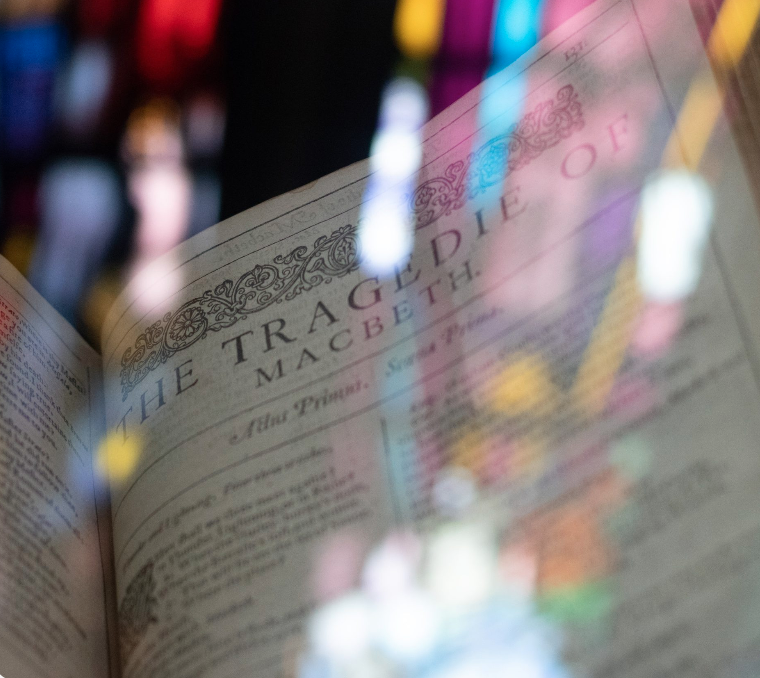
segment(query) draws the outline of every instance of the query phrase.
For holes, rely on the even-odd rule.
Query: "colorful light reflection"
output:
[[[419,130],[427,116],[427,98],[423,88],[412,79],[398,78],[390,83],[384,92],[380,115],[380,124],[373,143],[370,164],[372,172],[365,193],[365,199],[359,224],[359,241],[363,256],[363,264],[370,273],[380,276],[390,275],[410,254],[413,242],[412,226],[407,197],[412,191],[421,159],[421,142]]]

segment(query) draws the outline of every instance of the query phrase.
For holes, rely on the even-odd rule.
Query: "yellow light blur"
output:
[[[671,134],[663,154],[661,165],[668,170],[686,166],[693,172],[697,171],[722,109],[723,92],[711,73],[701,73],[692,83],[679,113],[677,123]],[[604,407],[618,369],[622,363],[630,336],[630,330],[615,332],[603,318],[597,327],[585,355],[573,389],[574,398],[581,411],[590,416],[601,411]],[[750,40],[760,13],[760,0],[726,0],[719,13],[708,40],[708,51],[714,63],[724,66],[735,66],[741,58]],[[614,306],[614,299],[623,292],[620,288],[635,284],[635,271],[633,261],[627,260],[622,263],[614,286],[609,295],[604,315]],[[640,214],[637,218],[635,239],[640,235]]]
[[[705,72],[696,77],[690,87],[679,114],[677,123],[671,134],[662,157],[661,167],[672,169],[686,166],[693,171],[697,171],[722,109],[723,94],[712,74]],[[602,319],[586,352],[573,389],[575,399],[582,411],[589,416],[599,412],[604,407],[618,369],[622,363],[630,336],[604,329]],[[741,58],[753,33],[760,11],[760,0],[725,0],[708,40],[708,51],[712,59],[722,65],[734,66]],[[609,311],[615,297],[621,293],[620,286],[628,287],[632,273],[632,261],[621,264],[615,285],[608,298],[605,314]],[[635,232],[636,240],[640,234],[641,219],[638,214]],[[600,354],[609,352],[610,356]]]
[[[536,355],[519,355],[506,367],[502,371],[495,381],[495,385],[491,394],[492,399],[491,404],[492,408],[511,416],[515,416],[527,414],[546,414],[556,406],[556,390],[551,380],[547,366],[544,360]]]
[[[123,144],[125,154],[128,160],[157,158],[163,160],[169,159],[179,162],[183,153],[180,128],[181,112],[179,105],[170,98],[155,98],[135,109],[128,118]]]
[[[34,249],[35,240],[31,233],[23,232],[16,232],[8,236],[2,250],[2,255],[7,259],[23,274],[27,273]]]
[[[455,467],[459,467],[478,475],[484,462],[483,457],[483,452],[484,442],[482,434],[476,430],[469,430],[464,433],[452,447],[451,454],[451,462]]]
[[[395,38],[400,49],[407,57],[416,58],[425,58],[433,56],[437,50],[440,43],[445,5],[445,0],[399,0],[396,11],[394,24]]]
[[[629,257],[622,262],[618,269],[615,282],[586,350],[572,390],[573,400],[580,412],[586,416],[592,416],[600,413],[604,408],[618,372],[624,359],[641,305],[641,297],[637,284],[635,259]]]
[[[674,169],[683,166],[684,160],[691,165],[690,169],[696,172],[722,109],[722,97],[713,76],[707,72],[694,79],[681,109],[676,127],[669,139],[663,158],[663,167]],[[682,158],[685,153],[686,159]]]
[[[96,468],[100,475],[112,483],[117,483],[126,480],[133,472],[139,460],[142,446],[136,436],[132,435],[125,441],[121,431],[114,431],[106,436],[102,441],[97,451]]]
[[[88,293],[81,310],[82,318],[86,326],[90,331],[93,337],[98,337],[108,312],[123,288],[123,284],[120,277],[115,270],[109,270],[102,274],[93,285]]]
[[[56,13],[64,7],[67,3],[63,0],[3,0],[0,4],[0,17],[9,19],[13,21],[37,17],[44,18]]]
[[[734,65],[738,63],[742,56],[753,33],[760,11],[760,0],[726,0],[721,9],[711,33],[708,46],[711,56],[723,65]]]

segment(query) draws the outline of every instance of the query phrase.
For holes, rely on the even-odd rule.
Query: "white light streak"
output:
[[[354,594],[339,599],[320,610],[313,618],[311,624],[311,635],[314,646],[319,654],[340,661],[346,661],[359,656],[368,648],[372,635],[370,607],[366,598],[360,594]]]
[[[439,620],[438,612],[429,598],[421,593],[410,592],[392,598],[379,604],[376,613],[377,634],[380,645],[392,658],[405,661],[426,657],[432,650],[438,634]]]
[[[479,603],[487,599],[494,588],[496,577],[496,556],[494,544],[490,532],[483,527],[472,524],[461,523],[444,528],[431,540],[429,558],[428,584],[436,600],[447,606],[469,605]]]
[[[379,127],[372,145],[370,163],[372,171],[365,193],[365,200],[359,224],[359,238],[364,267],[373,275],[388,276],[409,257],[413,244],[413,233],[407,198],[412,191],[422,157],[421,140],[419,130],[427,115],[427,98],[424,89],[416,82],[407,78],[398,78],[386,86],[381,107]]]
[[[638,248],[637,271],[640,288],[648,299],[663,303],[678,301],[693,292],[699,280],[702,261],[702,254],[707,238],[713,213],[713,201],[709,185],[699,176],[683,170],[664,173],[646,186],[642,193],[641,206],[642,230]]]

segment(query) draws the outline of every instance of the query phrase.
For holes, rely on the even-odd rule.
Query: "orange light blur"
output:
[[[760,0],[725,0],[712,30],[708,46],[711,56],[723,65],[736,65],[742,57],[754,30],[760,11]]]
[[[402,52],[407,56],[413,58],[428,58],[435,54],[440,44],[445,6],[445,0],[399,0],[396,11],[394,30],[397,43]]]

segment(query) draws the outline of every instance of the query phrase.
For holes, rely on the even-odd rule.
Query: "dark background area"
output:
[[[379,129],[378,113],[391,83],[400,79],[414,83],[425,100],[419,105],[432,116],[479,83],[485,75],[508,64],[560,20],[586,5],[590,0],[277,0],[4,0],[0,12],[0,252],[25,274],[43,295],[97,346],[100,325],[113,298],[127,279],[185,238],[229,216],[368,156]]]

